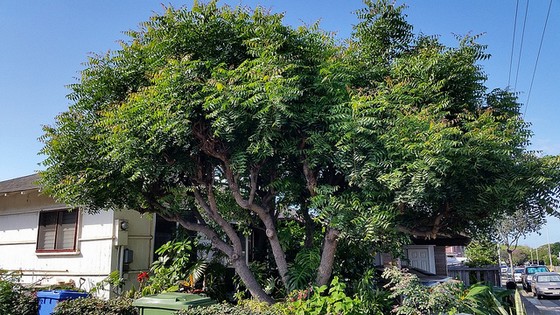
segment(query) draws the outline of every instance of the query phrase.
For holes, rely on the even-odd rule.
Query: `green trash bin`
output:
[[[176,311],[190,307],[205,306],[215,304],[216,302],[208,297],[195,294],[172,292],[168,293],[163,293],[156,295],[146,296],[133,301],[132,305],[138,308],[140,315],[173,315]]]

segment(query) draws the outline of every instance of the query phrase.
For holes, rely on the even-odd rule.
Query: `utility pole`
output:
[[[551,272],[553,269],[552,258],[551,253],[551,249],[549,237],[549,230],[547,225],[547,235],[548,251],[550,267]]]
[[[498,262],[498,266],[501,266],[501,259],[500,246],[499,242],[497,242],[497,246]]]

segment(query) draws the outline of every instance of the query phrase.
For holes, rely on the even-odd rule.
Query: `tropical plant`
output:
[[[355,288],[356,293],[355,294],[356,298],[360,300],[360,314],[367,315],[382,315],[390,313],[393,308],[394,300],[389,296],[392,294],[380,285],[376,269],[370,269],[365,272]]]
[[[180,240],[173,240],[164,244],[154,252],[158,255],[158,259],[151,264],[150,269],[150,275],[146,280],[142,290],[142,295],[159,293],[167,291],[175,291],[182,290],[191,291],[195,289],[195,285],[204,277],[208,262],[198,259],[197,254],[198,243],[196,239],[187,238]]]
[[[96,294],[102,291],[109,291],[117,295],[121,295],[123,287],[125,283],[125,279],[121,275],[120,270],[113,270],[109,275],[99,282],[92,287],[90,291],[91,294]]]
[[[356,298],[352,298],[346,295],[345,291],[346,285],[335,276],[331,282],[329,287],[325,286],[318,287],[314,287],[304,295],[299,295],[295,301],[285,305],[289,314],[301,315],[324,314],[340,315],[345,314],[345,315],[360,314],[360,300]]]
[[[313,249],[303,249],[296,255],[294,263],[290,265],[288,272],[288,291],[297,290],[301,290],[310,287],[313,283],[315,272],[319,265],[320,261],[320,253],[316,249],[312,248]]]

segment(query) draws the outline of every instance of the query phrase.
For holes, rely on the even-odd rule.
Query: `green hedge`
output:
[[[138,315],[137,308],[132,306],[132,300],[123,298],[112,299],[108,301],[96,298],[77,298],[79,299],[67,300],[58,303],[52,315]]]
[[[11,280],[3,279],[0,274],[0,314],[5,315],[36,315],[38,311],[38,302],[34,291],[30,290]]]
[[[193,307],[182,310],[175,313],[178,315],[222,315],[220,314],[229,315],[282,315],[283,313],[273,307],[267,307],[263,306],[255,307],[232,305],[224,303],[209,306],[201,307]]]

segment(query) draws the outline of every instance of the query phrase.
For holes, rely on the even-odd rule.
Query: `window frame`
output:
[[[69,209],[71,208],[61,208],[55,209],[43,210],[39,212],[37,227],[37,231],[36,246],[35,252],[38,254],[63,253],[73,253],[78,252],[78,231],[80,219],[80,210],[77,208]],[[72,248],[62,249],[56,248],[58,241],[57,237],[60,229],[61,229],[61,213],[64,214],[65,212],[74,214],[75,216],[73,242]],[[43,215],[49,213],[57,213],[57,219],[56,223],[55,232],[54,249],[43,249],[39,248],[40,241],[42,229],[41,228],[41,220]]]

